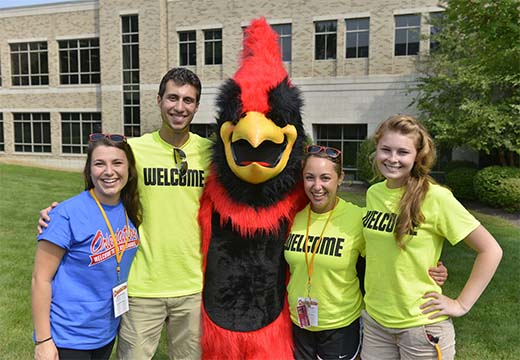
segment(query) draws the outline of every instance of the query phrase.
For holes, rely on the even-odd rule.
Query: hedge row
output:
[[[475,167],[459,167],[445,172],[445,185],[449,187],[457,198],[461,200],[475,200],[477,199],[473,183],[474,178],[478,171]]]
[[[476,174],[473,182],[476,195],[480,201],[491,206],[504,209],[509,212],[520,212],[520,168],[495,166],[491,166],[481,170]]]

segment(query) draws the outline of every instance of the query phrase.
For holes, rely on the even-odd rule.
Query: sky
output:
[[[0,9],[2,8],[6,8],[30,5],[53,3],[70,1],[72,0],[0,0]]]

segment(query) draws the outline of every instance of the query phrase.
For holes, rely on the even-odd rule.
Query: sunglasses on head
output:
[[[126,141],[126,137],[124,135],[116,134],[115,134],[94,133],[93,133],[89,135],[89,142],[95,142],[104,139],[108,139],[115,142],[121,142]]]
[[[173,150],[173,155],[175,163],[181,177],[185,176],[188,170],[188,166],[187,157],[185,152],[179,148],[174,147]]]
[[[311,154],[317,154],[322,152],[324,153],[332,159],[336,159],[340,157],[341,153],[341,151],[335,148],[331,147],[324,146],[318,145],[308,145],[306,148],[306,153]]]

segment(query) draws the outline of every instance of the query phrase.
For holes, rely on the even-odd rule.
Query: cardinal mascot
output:
[[[301,162],[304,150],[305,135],[301,116],[302,100],[299,90],[291,84],[281,58],[277,35],[263,18],[253,21],[245,31],[240,66],[236,73],[221,86],[217,99],[217,139],[213,151],[211,168],[201,200],[199,219],[202,231],[202,244],[204,275],[202,322],[202,346],[204,359],[293,359],[291,324],[286,296],[287,267],[283,255],[284,244],[295,213],[305,206],[306,200],[301,184]]]

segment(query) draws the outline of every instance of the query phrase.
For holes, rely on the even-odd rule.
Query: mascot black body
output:
[[[214,147],[212,166],[201,200],[199,219],[202,231],[202,249],[204,258],[203,323],[202,347],[204,359],[293,359],[291,327],[286,297],[286,265],[283,255],[284,244],[294,216],[307,203],[301,184],[301,166],[305,137],[301,115],[302,102],[299,91],[291,84],[281,59],[277,35],[264,19],[257,19],[246,29],[240,67],[232,78],[221,87],[217,101],[217,141]]]

